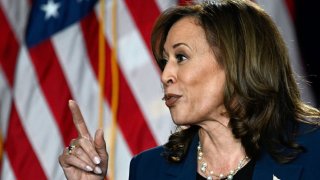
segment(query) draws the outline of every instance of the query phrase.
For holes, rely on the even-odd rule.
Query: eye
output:
[[[182,54],[178,54],[177,53],[176,58],[178,62],[179,63],[187,59],[188,58],[184,55]]]
[[[168,61],[169,60],[162,58],[164,59],[160,59],[156,62],[158,62],[158,66],[160,67],[161,71],[163,71]]]

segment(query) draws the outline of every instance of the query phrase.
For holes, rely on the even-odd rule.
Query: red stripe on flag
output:
[[[287,6],[286,6],[290,14],[293,21],[294,21],[296,16],[296,12],[294,0],[285,0],[285,2]]]
[[[155,140],[137,103],[120,68],[119,70],[119,91],[120,89],[119,96],[119,106],[117,118],[122,133],[130,148],[132,153],[136,154],[146,149],[153,147],[157,145]],[[98,62],[98,52],[97,48],[98,40],[98,23],[97,18],[94,13],[92,13],[82,20],[81,25],[85,40],[88,53],[91,63],[95,72],[96,78],[98,75],[98,70],[97,66]],[[106,41],[107,64],[106,62],[106,81],[107,81],[105,95],[109,104],[111,104],[111,95],[110,91],[111,87],[110,80],[111,82],[110,53],[111,51],[109,46]]]
[[[118,122],[123,133],[128,143],[132,150],[133,154],[136,154],[142,151],[157,145],[155,140],[146,122],[145,118],[142,113],[126,81],[126,80],[119,69],[120,74],[119,79],[120,77],[120,94],[119,105],[118,118]]]
[[[57,124],[63,137],[64,143],[66,145],[68,145],[71,139],[77,137],[77,132],[74,126],[71,114],[68,107],[68,100],[72,99],[72,97],[62,70],[50,40],[46,40],[40,44],[33,47],[29,49],[29,52],[36,71],[41,86],[45,97],[51,109]]]
[[[125,0],[126,3],[128,8],[131,13],[134,20],[145,42],[145,43],[149,50],[150,53],[151,51],[151,34],[154,23],[159,15],[160,15],[160,11],[157,5],[154,0],[141,0],[137,2],[138,1],[132,0]]]
[[[4,144],[4,147],[7,154],[13,171],[17,179],[47,179],[45,174],[29,141],[22,125],[14,104],[13,104],[11,110],[10,119],[8,127],[7,138]]]
[[[98,51],[99,47],[99,43],[98,41],[99,37],[98,32],[99,34],[99,30],[97,18],[94,12],[88,14],[80,23],[84,38],[85,44],[91,64],[92,69],[95,73],[96,77],[98,77],[99,67],[99,61],[98,63],[99,56]],[[109,46],[105,48],[106,58],[107,58],[105,70],[106,70],[105,85],[105,94],[107,98],[107,99],[111,99],[111,89],[112,84],[111,71],[111,63],[110,59],[111,53]]]
[[[17,62],[17,58],[19,47],[19,45],[14,34],[11,29],[6,17],[5,16],[2,10],[1,5],[0,7],[0,65],[4,68],[2,68],[6,75],[8,82],[11,87],[13,86],[14,80],[15,67]]]
[[[192,3],[194,1],[190,0],[178,0],[178,4],[181,5],[187,5]]]

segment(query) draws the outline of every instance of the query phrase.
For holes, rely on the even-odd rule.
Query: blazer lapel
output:
[[[175,164],[170,164],[172,165],[168,166],[166,173],[169,176],[174,178],[171,179],[179,179],[183,180],[188,179],[196,179],[197,165],[197,147],[199,139],[198,134],[196,134],[193,139],[189,148],[189,152],[188,152],[186,157],[183,162]]]
[[[282,164],[284,165],[275,162],[267,153],[263,153],[265,154],[257,161],[254,169],[253,180],[279,180],[277,179],[284,180],[299,180],[303,169],[302,166],[298,165],[288,164]]]

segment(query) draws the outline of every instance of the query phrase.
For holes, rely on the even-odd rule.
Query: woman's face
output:
[[[218,120],[222,113],[225,112],[225,108],[223,104],[223,97],[225,82],[225,74],[224,70],[219,64],[206,39],[204,31],[201,26],[197,25],[193,17],[185,17],[174,24],[168,33],[164,47],[163,57],[167,61],[162,74],[161,78],[164,88],[166,104],[169,108],[174,122],[178,125],[182,125],[199,124],[204,121],[209,120]]]

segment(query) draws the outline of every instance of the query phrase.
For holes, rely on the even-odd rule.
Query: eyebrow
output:
[[[176,48],[183,45],[189,47],[187,48],[192,49],[185,43],[177,43],[175,44],[171,47]]]
[[[185,43],[177,43],[172,46],[174,49],[180,46],[185,46],[189,48],[190,49],[192,48]],[[168,54],[165,48],[163,48],[163,53],[164,55],[168,55]]]

